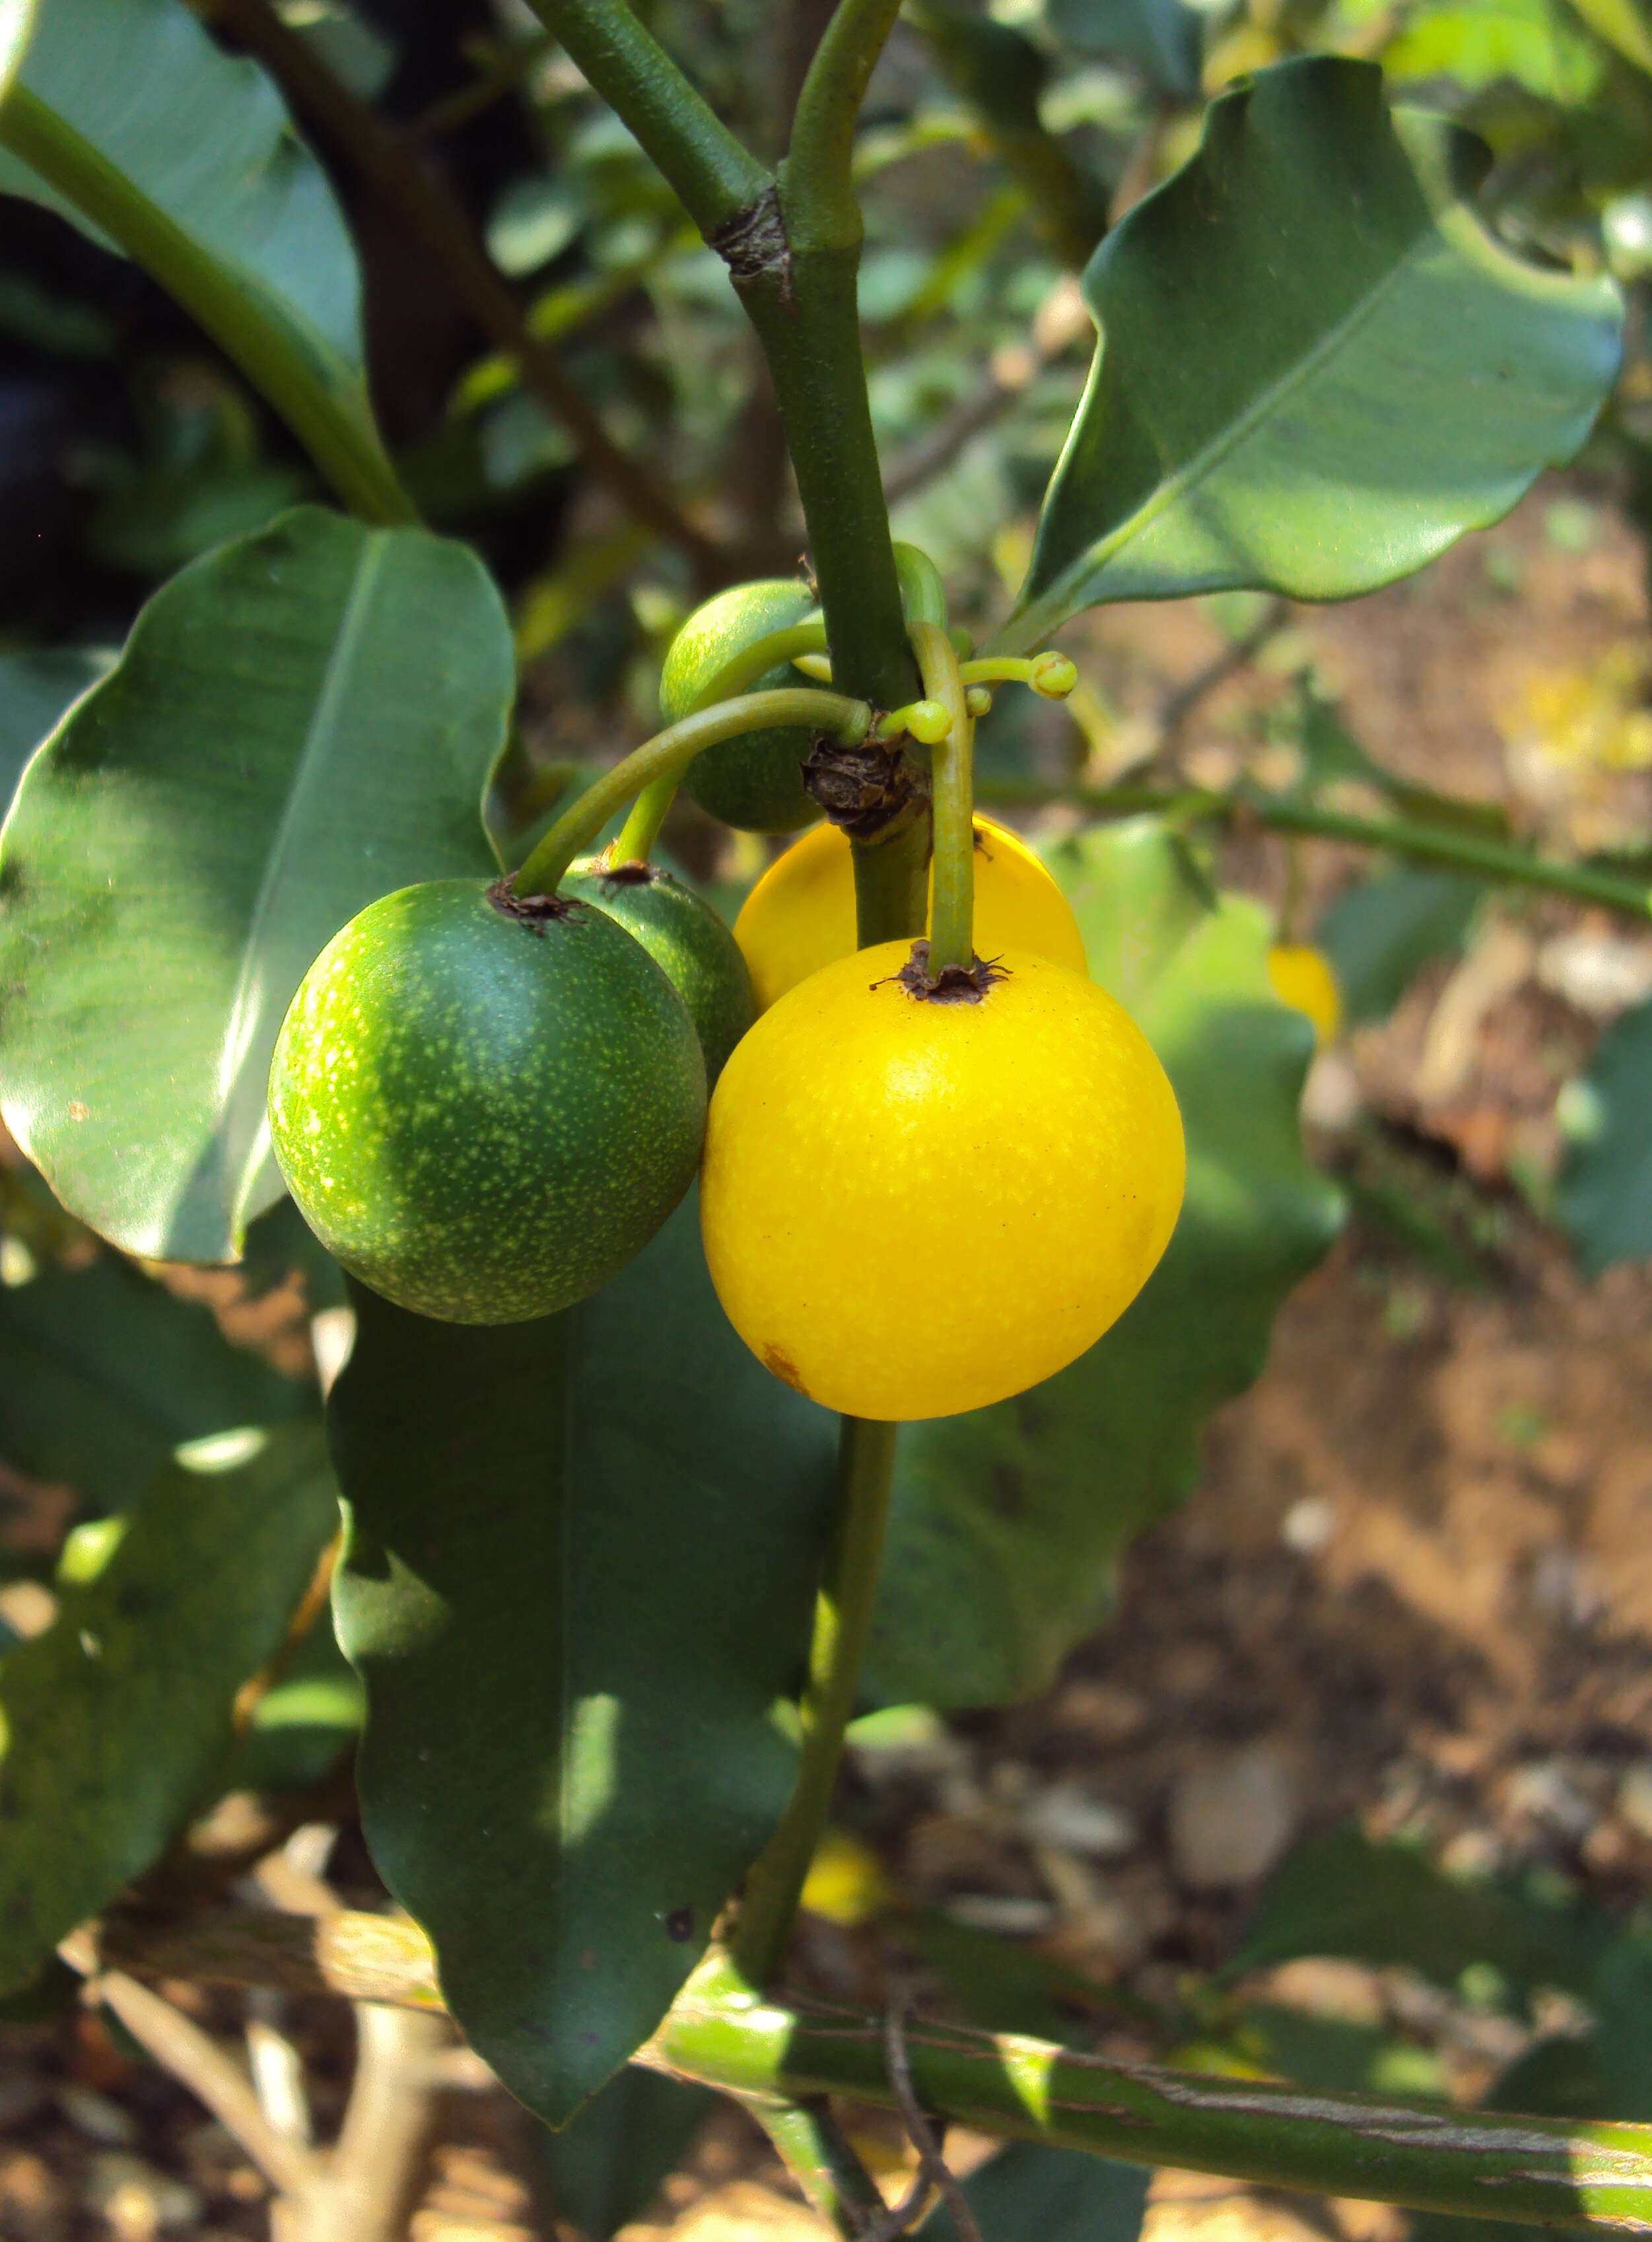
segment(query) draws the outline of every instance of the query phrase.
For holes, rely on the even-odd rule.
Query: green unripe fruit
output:
[[[307,973],[279,1031],[272,1067],[269,1104],[272,1145],[290,1191],[311,1227],[348,1271],[400,1306],[467,1325],[514,1322],[564,1308],[601,1287],[644,1245],[683,1196],[698,1165],[706,1111],[705,1068],[694,1024],[662,970],[612,916],[582,903],[513,897],[505,883],[453,879],[406,888],[373,903],[333,938]]]
[[[685,791],[707,812],[738,829],[776,834],[798,829],[821,816],[820,807],[803,789],[800,769],[810,753],[813,735],[804,727],[773,727],[718,744],[696,756],[683,782]],[[794,579],[759,580],[725,590],[702,604],[684,623],[666,654],[660,689],[661,713],[668,725],[692,713],[720,668],[758,640],[813,614],[816,603],[806,587]],[[789,661],[769,669],[744,689],[749,691],[778,689],[807,682]]]
[[[700,1037],[709,1087],[755,1015],[749,970],[729,926],[708,903],[665,869],[635,862],[605,869],[589,856],[576,863],[560,884],[560,894],[594,904],[617,920],[653,957],[682,999]]]

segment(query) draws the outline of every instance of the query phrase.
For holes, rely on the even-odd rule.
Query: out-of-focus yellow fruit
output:
[[[1323,952],[1307,944],[1273,944],[1267,952],[1266,969],[1271,986],[1280,1001],[1304,1014],[1314,1028],[1317,1049],[1324,1050],[1335,1039],[1342,1023],[1342,996],[1334,970]]]
[[[890,1886],[877,1856],[862,1840],[843,1830],[830,1827],[823,1834],[810,1864],[801,1896],[802,1908],[829,1922],[849,1929],[870,1920],[883,1910],[890,1897]]]

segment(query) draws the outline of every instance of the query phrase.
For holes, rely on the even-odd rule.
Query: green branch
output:
[[[1203,2172],[1268,2185],[1459,2215],[1624,2234],[1652,2235],[1652,2127],[1413,2107],[1258,2082],[1109,2064],[1094,2056],[1014,2034],[994,2035],[924,2019],[914,2021],[904,2034],[913,2085],[924,2110],[983,2131],[1096,2153],[1138,2165]],[[739,2094],[780,2094],[793,2101],[829,2093],[897,2108],[881,2019],[848,2010],[812,2009],[805,2014],[757,1997],[722,1957],[709,1956],[638,2061]]]
[[[809,1676],[800,1706],[803,1746],[796,1784],[775,1836],[746,1880],[730,1948],[737,1969],[750,1984],[769,1982],[782,1960],[806,1876],[829,1810],[844,1730],[851,1716],[869,1632],[891,1487],[897,1426],[845,1416],[841,1421],[838,1487],[811,1645]]]
[[[678,196],[708,242],[760,204],[774,185],[771,175],[723,124],[624,0],[529,0],[535,11],[594,88],[623,121]]]
[[[864,228],[852,183],[853,142],[857,117],[874,67],[900,12],[901,0],[840,0],[814,57],[800,95],[782,178],[788,229],[793,249],[851,248],[858,252]]]
[[[1273,829],[1320,837],[1464,872],[1490,882],[1528,888],[1607,908],[1642,920],[1652,916],[1652,886],[1639,881],[1534,855],[1512,843],[1495,842],[1447,827],[1398,819],[1368,819],[1246,789],[1226,794],[1199,789],[1170,789],[1126,785],[1095,789],[987,783],[977,789],[984,804],[1028,809],[1062,802],[1103,819],[1156,812],[1182,822],[1248,820]]]

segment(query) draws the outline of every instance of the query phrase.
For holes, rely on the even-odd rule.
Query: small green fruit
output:
[[[661,868],[635,862],[606,869],[589,856],[576,863],[561,883],[560,893],[595,905],[623,925],[667,975],[694,1021],[703,1051],[708,1086],[714,1084],[728,1056],[755,1018],[755,1002],[749,969],[729,927],[698,895]]]
[[[709,748],[695,758],[684,780],[685,791],[708,813],[738,829],[777,833],[796,830],[820,816],[820,808],[802,788],[800,769],[810,752],[813,735],[803,727],[782,727],[746,735]],[[760,638],[796,623],[815,611],[816,603],[807,587],[792,579],[755,581],[725,590],[702,605],[684,623],[666,654],[660,690],[661,713],[668,724],[689,714],[720,668]],[[789,661],[765,672],[747,691],[778,689],[807,682]]]
[[[428,1316],[466,1324],[512,1323],[567,1307],[607,1283],[649,1239],[685,1193],[698,1163],[706,1111],[705,1068],[693,1022],[661,969],[611,916],[576,902],[515,899],[504,883],[450,879],[404,889],[372,904],[335,936],[309,970],[284,1021],[272,1060],[269,1098],[272,1144],[291,1192],[312,1228],[346,1269],[396,1304]]]

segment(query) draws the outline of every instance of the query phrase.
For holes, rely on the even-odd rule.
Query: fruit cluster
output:
[[[430,883],[381,898],[337,935],[306,975],[279,1033],[269,1086],[272,1141],[294,1198],[323,1243],[364,1283],[419,1314],[483,1325],[565,1309],[606,1283],[652,1236],[702,1171],[702,1222],[709,1270],[730,1321],[774,1373],[834,1410],[890,1420],[954,1413],[1015,1393],[1055,1373],[1095,1342],[1135,1297],[1166,1246],[1182,1201],[1185,1158],[1177,1102],[1156,1055],[1123,1007],[1089,979],[1078,922],[1040,859],[1003,825],[973,819],[974,955],[969,967],[931,975],[924,943],[856,949],[852,849],[838,828],[821,824],[781,854],[755,886],[732,931],[693,890],[646,861],[585,856],[541,894],[516,881]],[[667,656],[661,700],[668,723],[796,683],[790,664],[805,641],[824,644],[802,586],[766,582],[718,595],[687,623]],[[789,722],[744,732],[700,753],[686,779],[702,805],[746,830],[788,831],[818,814],[798,776],[811,733]],[[927,700],[900,714],[914,731],[946,729],[948,710]]]

